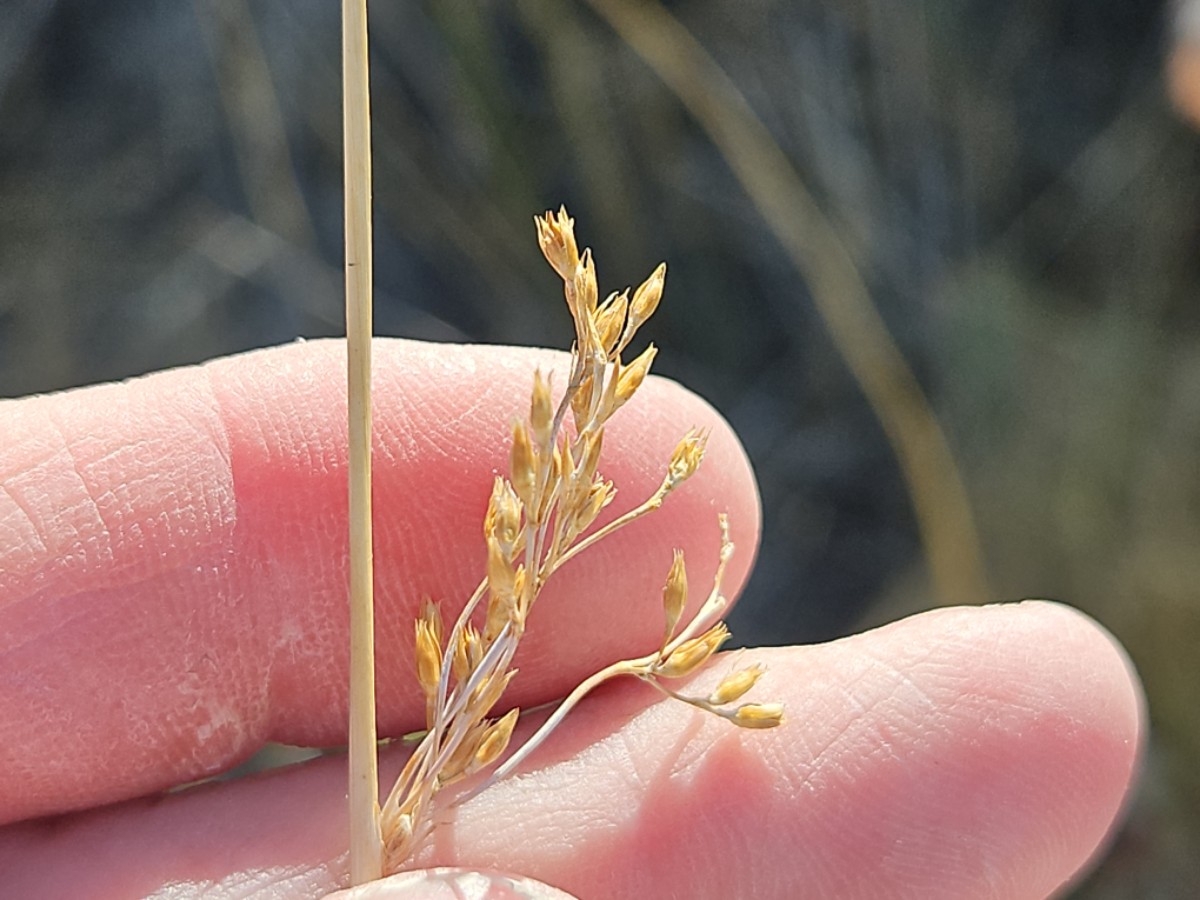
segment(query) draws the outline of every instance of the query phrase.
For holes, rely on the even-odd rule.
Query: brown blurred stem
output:
[[[383,849],[380,831],[375,710],[373,584],[371,485],[371,357],[372,307],[371,172],[366,0],[343,0],[343,101],[346,322],[347,326],[349,461],[349,571],[350,623],[349,758],[350,875],[353,886],[381,877]]]
[[[943,603],[984,602],[988,592],[980,547],[966,491],[943,432],[912,371],[889,334],[848,249],[816,203],[793,166],[736,86],[688,30],[658,3],[641,0],[588,0],[589,4],[666,84],[710,137],[808,285],[818,311],[881,424],[897,456],[911,496],[938,600]]]

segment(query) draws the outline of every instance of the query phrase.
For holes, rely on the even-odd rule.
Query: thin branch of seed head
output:
[[[721,529],[721,548],[711,590],[703,603],[688,625],[663,647],[663,654],[667,655],[685,642],[692,639],[703,629],[707,628],[729,603],[720,589],[729,560],[733,555],[734,546],[730,540],[727,516],[723,512],[718,518]]]
[[[458,691],[449,696],[449,682],[453,666],[453,653],[444,653],[439,678],[435,718],[428,724],[428,730],[409,760],[386,800],[383,809],[388,810],[397,806],[400,798],[408,793],[415,784],[429,782],[426,774],[430,767],[432,748],[442,746],[449,717],[446,712],[449,703],[457,697]],[[445,645],[452,649],[461,638],[462,632],[486,591],[487,583],[486,577],[479,584],[458,618]]]
[[[625,675],[638,675],[641,669],[652,665],[659,655],[655,653],[635,660],[623,660],[612,664],[594,673],[574,688],[549,717],[504,763],[493,770],[485,779],[465,793],[455,798],[455,806],[465,803],[505,777],[538,748],[551,732],[555,730],[569,712],[590,692],[608,680]]]
[[[725,601],[720,589],[727,565],[734,549],[728,535],[727,518],[722,514],[719,518],[722,534],[722,545],[712,590],[687,627],[674,639],[655,652],[639,658],[619,661],[600,670],[581,682],[560,704],[553,713],[502,765],[498,767],[483,781],[455,800],[456,805],[467,801],[503,778],[512,771],[539,746],[585,696],[601,684],[616,677],[632,675],[650,683],[671,696],[676,696],[660,684],[658,668],[674,650],[697,633],[714,611],[724,605]],[[699,703],[691,704],[728,718],[724,711],[707,707]]]

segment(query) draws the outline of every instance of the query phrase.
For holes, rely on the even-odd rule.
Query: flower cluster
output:
[[[506,750],[519,714],[515,708],[496,718],[491,715],[516,671],[511,665],[531,611],[548,579],[569,559],[656,508],[697,470],[703,458],[707,434],[696,430],[686,433],[673,451],[660,486],[648,499],[605,525],[589,531],[616,491],[598,471],[605,428],[612,416],[634,396],[648,373],[657,349],[652,344],[626,364],[621,357],[642,324],[654,313],[662,296],[666,267],[661,264],[631,295],[625,290],[600,302],[591,250],[578,251],[571,218],[564,209],[535,219],[540,250],[564,283],[564,295],[576,329],[568,383],[556,405],[548,377],[535,372],[528,417],[513,424],[508,478],[496,477],[484,519],[483,534],[487,549],[487,573],[448,633],[438,607],[427,601],[415,626],[417,678],[426,702],[426,731],[380,811],[388,872],[400,869],[433,827],[434,798],[443,787],[491,767]],[[769,728],[782,722],[782,707],[772,703],[737,703],[763,673],[760,665],[731,672],[708,697],[690,697],[672,690],[665,682],[692,674],[705,664],[730,635],[718,616],[726,604],[720,584],[733,547],[722,515],[720,560],[711,590],[690,621],[679,628],[689,595],[683,553],[676,550],[663,590],[665,634],[656,652],[610,665],[582,682],[520,748],[455,803],[461,803],[504,776],[534,750],[583,696],[603,681],[622,675],[636,676],[671,696],[747,728]]]

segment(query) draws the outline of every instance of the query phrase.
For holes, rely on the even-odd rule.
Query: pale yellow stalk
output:
[[[349,579],[350,615],[349,758],[350,882],[356,886],[382,876],[383,846],[380,829],[375,710],[373,576],[371,490],[371,430],[372,251],[370,125],[366,0],[343,0],[343,104],[345,235],[345,277],[348,371],[349,477]]]

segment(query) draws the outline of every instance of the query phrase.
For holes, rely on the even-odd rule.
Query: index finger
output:
[[[340,342],[313,342],[266,350],[123,383],[0,404],[6,439],[0,450],[0,822],[89,806],[168,787],[229,768],[270,740],[318,746],[345,742],[347,654],[344,348]],[[381,734],[397,734],[418,726],[424,709],[412,676],[411,634],[413,614],[424,595],[460,604],[478,582],[484,559],[481,520],[494,473],[507,467],[506,441],[512,419],[524,414],[534,366],[566,375],[566,355],[526,349],[434,345],[382,340],[376,342],[374,486],[379,709]],[[663,626],[658,594],[675,546],[685,549],[693,584],[712,578],[719,542],[716,515],[727,511],[738,550],[726,578],[731,595],[745,579],[757,540],[758,510],[753,478],[737,439],[709,405],[671,382],[652,379],[610,425],[601,468],[621,489],[609,515],[635,504],[655,489],[675,442],[689,426],[713,428],[706,465],[664,507],[566,565],[544,594],[517,662],[514,703],[548,701],[606,661],[652,648]]]

